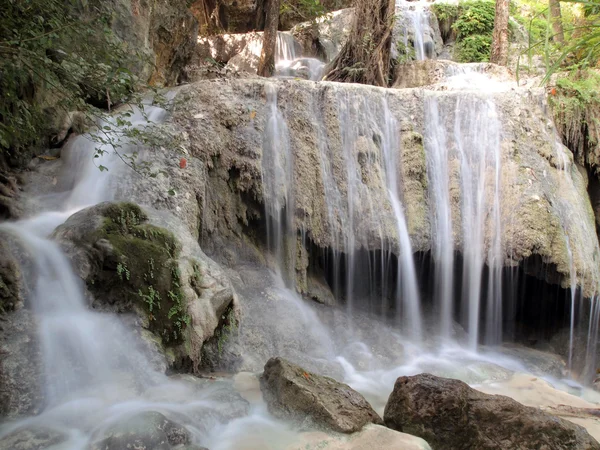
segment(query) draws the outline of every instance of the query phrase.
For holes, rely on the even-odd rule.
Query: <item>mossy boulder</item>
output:
[[[181,247],[174,235],[166,229],[149,224],[147,215],[137,205],[130,203],[108,204],[102,211],[103,224],[91,237],[97,243],[106,246],[106,256],[103,260],[101,270],[96,271],[94,275],[86,280],[90,289],[96,298],[102,297],[112,302],[121,302],[126,307],[140,308],[145,312],[150,330],[161,336],[164,343],[181,342],[183,332],[190,322],[181,290],[181,277],[178,259]]]
[[[234,294],[228,280],[217,265],[203,254],[194,238],[178,220],[166,214],[159,214],[150,208],[144,209],[131,202],[116,203],[103,203],[78,212],[57,229],[53,236],[72,260],[75,271],[88,287],[91,306],[96,309],[116,313],[135,312],[140,319],[141,325],[159,339],[152,339],[152,346],[164,353],[170,366],[179,370],[195,372],[199,370],[203,344],[225,325],[220,319],[227,310],[234,307]]]

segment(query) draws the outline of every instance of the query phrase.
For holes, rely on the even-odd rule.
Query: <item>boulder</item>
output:
[[[270,412],[277,417],[303,423],[310,426],[324,427],[336,431],[344,433],[353,433],[362,429],[368,423],[382,424],[381,419],[361,394],[357,393],[347,385],[330,378],[307,372],[300,367],[281,358],[272,358],[266,364],[260,380],[261,390]]]
[[[102,432],[100,437],[95,439],[92,450],[119,450],[131,448],[141,450],[169,450],[178,446],[190,444],[190,436],[186,428],[170,420],[159,412],[149,411],[118,421]]]
[[[144,210],[132,203],[103,203],[78,212],[56,229],[53,236],[73,262],[77,274],[86,282],[93,297],[93,306],[97,309],[118,312],[134,311],[141,317],[143,326],[159,337],[162,345],[171,349],[169,362],[180,370],[195,372],[199,370],[202,344],[222,326],[225,317],[234,322],[230,315],[234,308],[234,292],[227,279],[214,262],[204,255],[183,222],[172,216],[148,208]]]
[[[430,374],[422,374],[414,376],[398,378],[385,408],[384,417],[385,424],[392,429],[421,437],[427,441],[434,450],[501,449],[595,450],[600,449],[600,445],[580,426],[551,415],[538,409],[525,406],[508,397],[497,395],[490,395],[474,390],[462,381],[437,377]]]
[[[23,305],[23,288],[22,284],[21,273],[16,260],[12,256],[10,249],[7,244],[10,238],[3,233],[0,233],[0,314],[5,312],[12,311]]]

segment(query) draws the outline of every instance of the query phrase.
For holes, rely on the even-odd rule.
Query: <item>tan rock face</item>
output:
[[[426,251],[432,248],[432,215],[434,211],[426,157],[430,145],[424,137],[425,124],[424,95],[433,96],[437,102],[442,126],[446,128],[451,151],[448,163],[449,193],[455,249],[463,249],[461,162],[453,153],[454,122],[471,107],[467,100],[492,103],[501,125],[499,155],[501,168],[498,181],[501,234],[501,257],[504,265],[513,265],[536,254],[543,263],[556,267],[556,272],[546,270],[535,274],[568,287],[572,266],[579,285],[584,286],[586,295],[593,293],[597,285],[598,249],[594,216],[586,190],[587,179],[573,162],[570,152],[557,141],[554,127],[546,112],[543,92],[517,88],[482,94],[459,90],[383,89],[359,85],[247,79],[196,83],[182,90],[173,122],[184,134],[190,153],[206,163],[208,178],[202,214],[202,229],[207,242],[218,236],[228,236],[230,245],[242,237],[249,222],[263,215],[264,175],[261,163],[265,125],[272,112],[266,101],[265,86],[273,84],[278,91],[277,104],[287,126],[294,177],[288,182],[293,197],[294,227],[305,232],[316,246],[348,251],[348,245],[371,250],[386,248],[398,249],[397,224],[386,185],[382,151],[386,135],[386,109],[394,117],[395,148],[400,199],[404,209],[413,251]],[[487,249],[493,241],[491,215],[488,210],[483,241]],[[485,173],[486,185],[492,182],[494,174]],[[495,201],[490,191],[485,201],[490,205]]]

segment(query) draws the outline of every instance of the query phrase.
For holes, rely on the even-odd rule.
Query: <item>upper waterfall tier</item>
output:
[[[587,196],[587,174],[573,163],[572,153],[559,142],[541,90],[520,89],[507,84],[485,92],[482,87],[492,83],[472,75],[474,79],[455,88],[453,82],[440,89],[383,89],[360,85],[253,79],[201,82],[183,88],[174,119],[185,133],[192,154],[206,160],[211,181],[207,186],[203,216],[203,233],[229,237],[242,236],[248,221],[264,214],[258,203],[277,200],[292,213],[293,227],[315,244],[346,253],[359,249],[402,251],[398,230],[398,215],[390,191],[384,151],[389,122],[385,114],[391,114],[398,138],[394,140],[398,195],[413,251],[451,251],[459,251],[473,258],[468,270],[480,271],[485,263],[490,268],[514,265],[536,254],[542,264],[528,264],[526,270],[538,276],[569,287],[572,269],[588,297],[597,292],[599,254],[593,212]],[[262,164],[264,132],[269,114],[266,98],[267,86],[278,91],[277,106],[286,125],[291,170],[280,191],[265,188]]]

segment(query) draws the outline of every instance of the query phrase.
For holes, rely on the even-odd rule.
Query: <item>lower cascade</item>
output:
[[[322,31],[311,52],[298,42],[306,27],[274,32],[273,77],[231,75],[226,68],[247,66],[256,71],[262,44],[254,34],[223,34],[198,40],[199,54],[227,53],[227,61],[213,60],[215,74],[154,93],[135,106],[115,104],[108,116],[32,161],[20,177],[20,216],[0,222],[0,450],[197,450],[391,449],[438,450],[500,448],[599,449],[598,325],[600,321],[600,247],[591,192],[596,179],[562,142],[542,88],[515,81],[509,72],[489,64],[459,64],[438,59],[442,45],[439,23],[426,2],[395,1],[398,20],[388,38],[411,57],[394,89],[322,80],[342,39]],[[306,26],[311,33],[355,13],[346,11]]]

